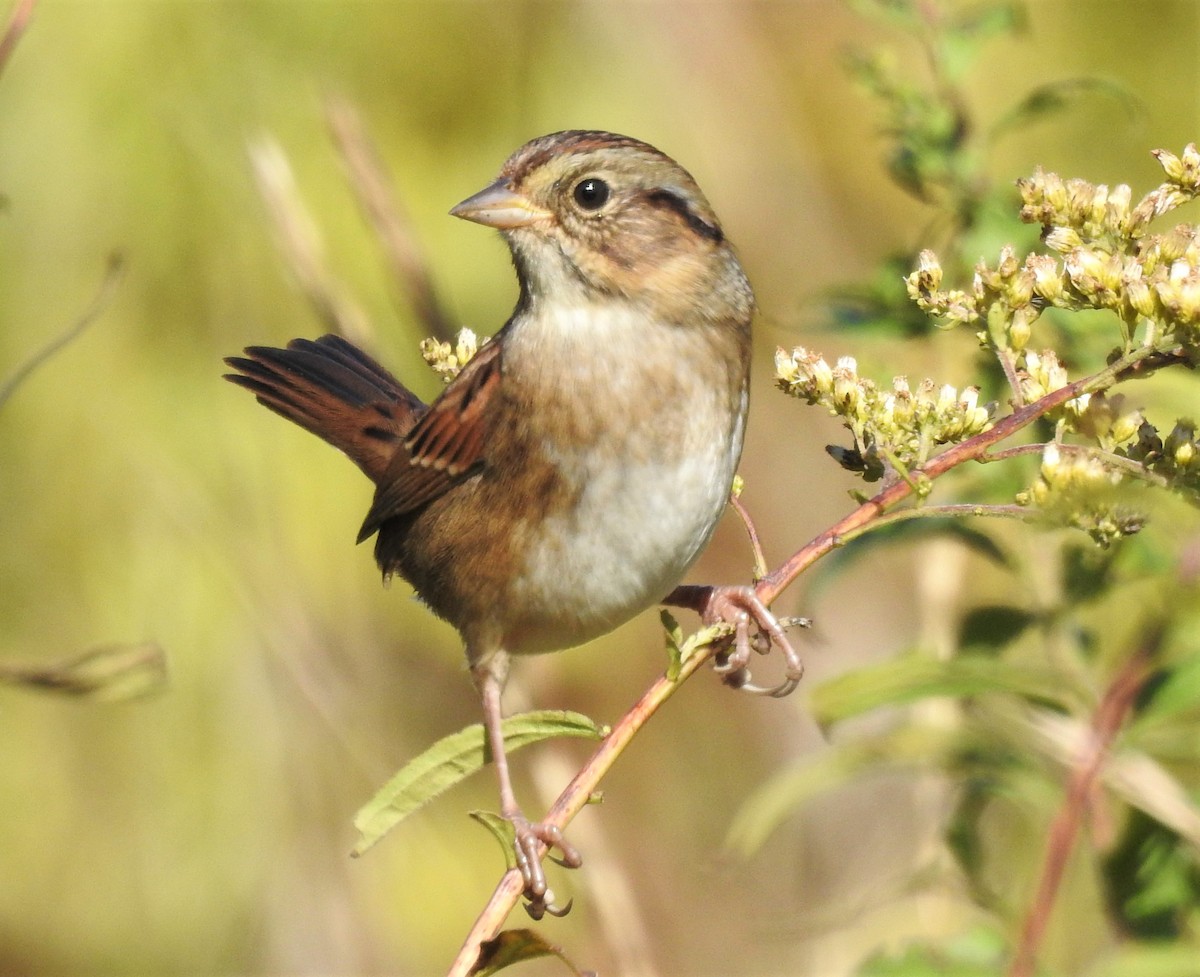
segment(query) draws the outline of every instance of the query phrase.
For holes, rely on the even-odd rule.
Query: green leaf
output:
[[[893,706],[936,696],[962,697],[994,692],[1014,694],[1030,700],[1059,705],[1067,691],[1060,670],[1038,664],[1011,663],[975,656],[939,661],[914,653],[851,672],[823,684],[814,691],[811,702],[814,718],[825,725],[884,706]]]
[[[554,956],[561,960],[569,972],[579,977],[585,977],[585,973],[578,970],[559,947],[548,942],[538,933],[530,929],[505,930],[494,938],[481,944],[478,958],[469,973],[470,977],[486,977],[521,962],[547,956]]]
[[[666,676],[670,681],[678,681],[682,667],[692,656],[715,641],[733,634],[733,626],[722,621],[705,627],[684,638],[681,627],[669,611],[661,609],[660,616],[666,635],[666,644],[669,660]]]
[[[118,644],[92,649],[82,654],[47,664],[0,663],[0,683],[18,687],[108,702],[144,697],[160,692],[167,683],[166,655],[156,643],[148,642],[136,644]]]
[[[1173,832],[1144,812],[1134,809],[1127,820],[1118,845],[1108,853],[1102,865],[1109,906],[1120,912],[1122,929],[1133,935],[1148,939],[1177,939],[1186,927],[1189,914],[1200,896],[1200,873],[1196,869],[1193,851]]]
[[[683,637],[682,630],[675,617],[663,607],[660,611],[660,619],[666,633],[666,644],[669,660],[666,675],[669,680],[673,682],[677,681],[681,672],[683,657]]]
[[[982,4],[955,12],[949,18],[949,29],[954,32],[980,39],[986,39],[1003,34],[1010,34],[1023,29],[1027,26],[1027,17],[1024,5],[1016,2],[999,2]]]
[[[1005,605],[991,605],[974,609],[964,617],[959,632],[958,646],[968,648],[999,649],[1013,642],[1032,624],[1038,620],[1038,614],[1017,607]]]
[[[506,865],[506,870],[511,870],[517,866],[515,851],[515,831],[511,823],[502,816],[490,811],[477,810],[469,812],[471,817],[486,828],[497,841],[501,849]]]
[[[406,765],[355,815],[354,823],[360,834],[352,854],[358,857],[375,844],[393,827],[428,802],[491,761],[482,724],[475,724],[440,740]],[[591,720],[580,714],[566,711],[542,710],[512,716],[503,721],[505,751],[510,754],[527,745],[553,737],[602,738],[606,733]]]

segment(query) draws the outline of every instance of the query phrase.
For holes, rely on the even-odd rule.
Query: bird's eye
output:
[[[601,179],[590,177],[579,182],[574,188],[573,197],[578,206],[585,210],[592,211],[600,209],[609,200],[610,192],[608,184]]]

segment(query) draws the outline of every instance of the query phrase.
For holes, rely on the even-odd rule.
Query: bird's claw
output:
[[[734,627],[730,646],[718,652],[714,658],[714,668],[726,684],[741,691],[780,698],[788,695],[795,690],[804,674],[804,663],[786,636],[785,627],[794,625],[809,626],[807,619],[790,619],[781,623],[763,603],[753,588],[748,586],[711,587],[700,611],[706,626],[724,621]],[[777,686],[761,686],[752,681],[749,666],[751,653],[766,654],[776,646],[784,658],[784,678]]]
[[[548,850],[547,857],[564,868],[578,868],[583,862],[577,849],[567,841],[558,825],[530,821],[519,813],[506,816],[514,830],[514,856],[524,882],[525,909],[534,920],[539,920],[547,913],[554,916],[565,916],[572,908],[572,900],[562,907],[554,906],[554,893],[548,887],[542,863],[542,845]],[[561,857],[548,853],[555,848],[561,853]]]

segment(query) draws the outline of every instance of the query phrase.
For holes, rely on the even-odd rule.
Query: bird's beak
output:
[[[552,216],[551,212],[537,206],[520,194],[510,189],[505,180],[499,180],[486,188],[463,201],[450,210],[450,215],[502,230],[523,227]]]

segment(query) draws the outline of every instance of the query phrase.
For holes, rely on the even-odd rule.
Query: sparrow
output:
[[[499,779],[501,813],[514,828],[514,847],[531,913],[556,912],[541,863],[545,850],[557,848],[563,866],[578,867],[580,855],[555,826],[526,819],[515,799],[501,732],[501,694],[512,656],[562,650],[601,636],[657,602],[670,602],[731,625],[737,640],[720,661],[728,683],[780,696],[794,689],[803,667],[775,619],[747,587],[675,587],[706,546],[727,503],[743,444],[748,396],[754,294],[718,219],[692,176],[673,159],[642,141],[608,132],[571,130],[534,138],[507,159],[496,181],[451,209],[451,215],[499,230],[511,252],[521,291],[513,314],[428,407],[366,353],[336,335],[294,340],[284,349],[254,346],[225,362],[236,371],[226,378],[254,393],[259,402],[340,449],[373,481],[376,492],[357,539],[376,537],[375,557],[384,575],[404,577],[428,607],[459,630],[482,705],[489,745]],[[764,639],[785,654],[785,681],[774,689],[751,686],[746,665],[751,647],[763,651]]]

